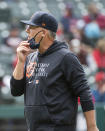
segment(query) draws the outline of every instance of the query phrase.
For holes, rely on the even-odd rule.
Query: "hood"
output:
[[[42,57],[43,56],[51,54],[51,53],[56,51],[62,48],[64,48],[68,49],[68,47],[66,43],[64,42],[62,42],[55,40],[51,46],[42,54],[41,55],[39,51],[38,54],[38,56]]]

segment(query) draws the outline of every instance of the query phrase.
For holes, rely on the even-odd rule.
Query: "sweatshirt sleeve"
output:
[[[20,80],[16,80],[12,75],[10,82],[11,94],[14,96],[20,96],[24,94],[25,82],[24,78]]]
[[[23,79],[19,80],[17,80],[12,76],[10,80],[10,84],[11,94],[14,96],[20,96],[24,94],[25,87],[26,83],[25,85],[26,82],[25,81],[26,77],[25,79],[25,74],[26,70],[25,72],[26,64],[25,62],[24,71],[24,75]]]
[[[72,90],[75,95],[75,96],[80,97],[80,100],[82,108],[84,112],[91,110],[95,109],[94,108],[94,106],[92,100],[92,96],[91,91],[88,84],[83,68],[78,59],[74,54],[70,53],[69,53],[66,55],[65,56],[62,62],[61,69],[63,70],[64,76],[69,85],[69,86]]]

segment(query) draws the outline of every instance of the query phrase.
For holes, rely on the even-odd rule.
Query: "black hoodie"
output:
[[[25,115],[29,131],[75,131],[76,125],[76,119],[78,107],[78,103],[77,98],[80,97],[82,108],[84,112],[86,111],[93,110],[94,108],[92,101],[91,93],[82,67],[76,56],[72,53],[69,50],[66,44],[56,41],[54,41],[54,43],[48,49],[45,53],[41,54],[38,51],[29,55],[27,58],[24,70],[24,78],[21,80],[15,80],[12,76],[11,81],[11,92],[13,96],[19,96],[23,94],[24,94],[25,108]]]

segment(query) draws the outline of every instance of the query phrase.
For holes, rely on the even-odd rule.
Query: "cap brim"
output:
[[[39,26],[35,24],[30,21],[26,20],[21,20],[20,22],[25,24],[28,25],[37,26]]]

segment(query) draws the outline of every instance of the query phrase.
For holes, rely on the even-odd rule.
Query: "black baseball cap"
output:
[[[46,29],[50,30],[54,32],[57,32],[58,24],[58,23],[54,16],[49,13],[43,12],[44,11],[39,11],[35,13],[34,13],[30,19],[31,20],[21,20],[22,23],[29,25],[35,26],[39,26]]]

